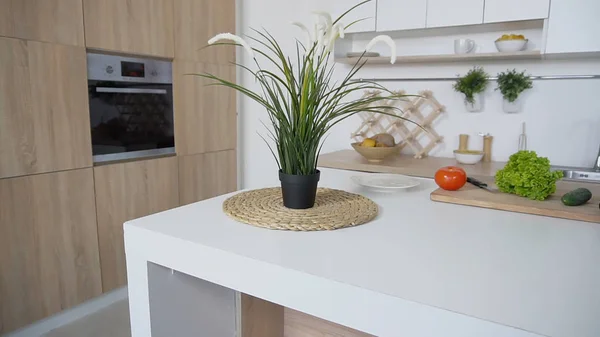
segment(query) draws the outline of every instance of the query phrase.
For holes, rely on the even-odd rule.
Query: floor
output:
[[[131,337],[130,331],[129,312],[127,300],[122,300],[107,307],[97,312],[69,324],[53,330],[44,335],[43,337]]]

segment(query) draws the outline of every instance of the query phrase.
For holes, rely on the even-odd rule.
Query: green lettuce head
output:
[[[497,172],[495,177],[497,186],[502,192],[514,194],[534,200],[544,200],[556,191],[556,182],[564,177],[562,171],[556,171],[552,172],[550,169],[550,161],[545,157],[538,157],[535,151],[519,151],[511,156],[506,166],[501,170]]]

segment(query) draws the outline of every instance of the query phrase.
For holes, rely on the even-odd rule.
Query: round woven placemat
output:
[[[311,231],[332,230],[364,224],[375,218],[378,213],[378,206],[371,200],[363,196],[339,190],[324,188],[318,188],[314,207],[306,210],[299,210],[289,209],[283,206],[281,188],[266,188],[239,193],[225,200],[223,204],[223,211],[229,216],[237,221],[269,229],[299,231]]]

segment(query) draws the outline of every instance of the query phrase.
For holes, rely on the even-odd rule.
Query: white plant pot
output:
[[[521,106],[522,104],[521,99],[519,96],[514,102],[510,102],[506,99],[504,97],[503,102],[503,109],[505,113],[517,113],[521,111]]]
[[[474,95],[474,99],[473,103],[468,102],[465,98],[465,102],[464,100],[466,110],[470,112],[481,112],[483,108],[483,99],[484,101],[483,95],[480,93]]]

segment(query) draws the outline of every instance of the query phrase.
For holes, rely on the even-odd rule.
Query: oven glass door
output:
[[[101,162],[151,156],[170,153],[174,153],[174,140],[172,86],[167,84],[133,84],[97,82],[90,81],[89,88],[90,114],[92,142],[92,149],[95,162]]]

